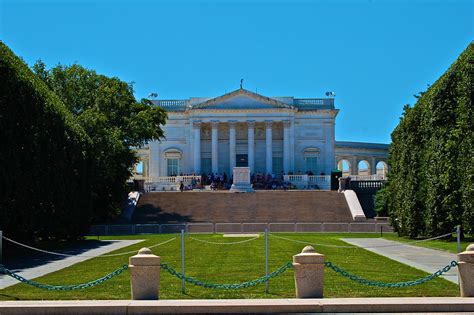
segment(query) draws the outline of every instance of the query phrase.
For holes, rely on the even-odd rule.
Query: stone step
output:
[[[152,192],[144,194],[140,198],[132,220],[133,223],[199,222],[220,223],[245,222],[351,222],[352,218],[344,196],[334,191],[258,191],[254,193],[231,193],[227,191],[207,192],[191,191],[193,192]]]

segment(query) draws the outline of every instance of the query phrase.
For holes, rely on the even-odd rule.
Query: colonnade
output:
[[[290,134],[291,120],[276,121],[270,120],[266,120],[257,122],[265,122],[265,131],[266,173],[272,174],[273,155],[272,144],[272,128],[274,122],[283,122],[283,170],[285,174],[288,174],[290,166]],[[220,123],[227,123],[229,127],[229,174],[231,174],[233,169],[236,165],[236,120],[223,121],[211,120],[211,168],[213,173],[218,173],[218,128]],[[194,168],[194,173],[201,174],[201,129],[202,121],[196,119],[193,124]],[[248,151],[248,166],[253,174],[255,168],[255,125],[257,121],[253,120],[247,120]]]

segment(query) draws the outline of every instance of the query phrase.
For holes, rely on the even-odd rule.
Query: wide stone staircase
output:
[[[192,191],[194,192],[150,192],[141,196],[132,218],[132,223],[198,223],[202,222],[209,223],[239,223],[244,222],[267,223],[271,222],[275,223],[282,222],[288,223],[321,222],[352,222],[352,217],[344,195],[333,191],[258,191],[254,193],[230,193],[226,191],[208,192]]]

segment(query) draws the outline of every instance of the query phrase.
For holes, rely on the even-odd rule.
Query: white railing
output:
[[[349,175],[350,179],[356,181],[362,181],[379,180],[386,180],[386,176],[384,175]]]
[[[330,190],[330,182],[331,180],[329,175],[284,175],[284,181],[289,182],[294,185],[299,189],[319,189]]]
[[[371,180],[373,181],[367,180],[369,181],[360,181],[354,182],[354,185],[359,188],[382,188],[384,185],[384,183],[380,181]]]
[[[187,100],[159,100],[158,103],[161,107],[185,107],[187,104]]]
[[[193,179],[200,182],[201,180],[201,176],[191,175],[184,175],[182,176],[164,176],[153,178],[149,181],[145,182],[145,191],[152,191],[173,190],[177,190],[181,182],[185,185],[191,184]]]
[[[308,176],[308,178],[309,182],[314,183],[329,183],[330,181],[330,176],[328,175],[310,175],[312,176]]]
[[[194,179],[197,181],[201,181],[201,176],[193,175],[184,175],[180,176],[161,176],[156,178],[152,178],[149,183],[180,183],[181,181],[186,184],[186,183],[190,183]]]
[[[201,176],[193,175],[185,175],[181,176],[178,176],[176,177],[178,182],[182,181],[186,183],[189,182],[191,182],[194,178],[197,181],[201,181],[202,177]]]
[[[330,98],[308,98],[306,99],[295,99],[295,105],[301,105],[299,106],[310,105],[317,105],[333,106],[334,104],[334,99]]]
[[[308,182],[308,175],[284,175],[284,181],[287,182]]]

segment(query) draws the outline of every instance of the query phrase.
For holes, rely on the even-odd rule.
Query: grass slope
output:
[[[260,236],[257,240],[237,245],[217,245],[207,244],[186,238],[186,274],[207,282],[226,283],[237,283],[257,278],[265,274],[264,259],[264,237]],[[411,280],[426,276],[426,273],[362,249],[316,247],[317,252],[323,253],[327,259],[350,272],[372,280],[392,282]],[[181,294],[181,281],[162,270],[161,276],[160,299],[207,299],[230,298],[294,298],[294,281],[292,270],[270,281],[270,293],[264,294],[265,285],[234,291],[206,289],[187,284],[185,294]],[[443,279],[437,279],[418,286],[406,288],[378,288],[361,285],[341,276],[326,268],[324,293],[325,297],[373,297],[402,296],[459,296],[458,286]],[[46,299],[130,299],[129,271],[93,288],[71,292],[46,291],[19,284],[0,291],[0,299],[8,300],[15,299],[25,300]],[[89,281],[100,277],[128,262],[128,255],[116,257],[95,258],[37,279],[38,282],[50,284],[75,284]],[[154,253],[161,256],[162,261],[180,271],[180,244],[179,235],[142,235],[108,237],[108,239],[144,239],[144,242],[115,251],[117,253],[152,245],[162,242],[172,237],[177,236],[177,240],[153,249]],[[293,255],[300,252],[305,245],[269,237],[269,269],[272,271],[291,260]],[[292,234],[279,234],[279,235],[298,240],[316,243],[338,245],[348,245],[338,239],[342,237],[378,237],[373,234],[312,234],[308,233]],[[199,239],[218,242],[231,242],[237,240],[225,238],[218,234],[192,235]]]

